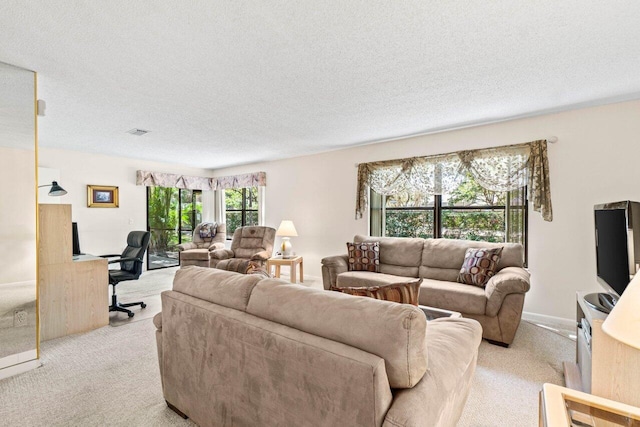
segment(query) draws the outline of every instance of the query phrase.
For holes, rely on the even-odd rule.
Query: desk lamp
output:
[[[282,237],[282,241],[281,250],[283,259],[287,259],[292,257],[292,246],[290,242],[290,237],[297,237],[298,235],[294,225],[291,220],[283,220],[280,225],[275,235]]]
[[[67,194],[67,191],[62,188],[62,187],[58,185],[57,181],[52,181],[52,184],[50,184],[38,186],[38,188],[47,187],[51,187],[50,191],[48,193],[49,196],[62,196]]]

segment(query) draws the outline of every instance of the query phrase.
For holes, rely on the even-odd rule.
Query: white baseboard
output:
[[[0,359],[0,366],[6,366],[0,369],[0,380],[6,378],[37,368],[41,365],[40,360],[36,359],[37,355],[36,350],[30,350],[25,352],[5,357]]]
[[[570,319],[528,312],[524,311],[521,319],[528,321],[541,324],[552,327],[571,330],[576,328],[576,322],[574,319]]]

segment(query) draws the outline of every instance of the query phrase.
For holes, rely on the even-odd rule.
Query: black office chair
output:
[[[123,304],[118,302],[116,292],[116,285],[122,281],[136,280],[140,277],[142,270],[143,256],[148,247],[150,238],[150,232],[146,231],[131,231],[127,238],[127,246],[121,255],[117,254],[113,255],[101,255],[101,257],[108,258],[118,258],[108,261],[109,264],[120,263],[120,269],[109,269],[109,285],[113,285],[113,291],[111,304],[108,311],[126,312],[129,317],[133,317],[134,313],[126,308],[139,305],[143,308],[147,307],[144,302],[125,303]]]

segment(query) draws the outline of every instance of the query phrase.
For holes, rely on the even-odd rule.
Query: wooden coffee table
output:
[[[461,313],[447,310],[438,308],[421,305],[417,306],[424,312],[426,316],[428,321],[440,318],[462,318]]]
[[[300,283],[304,283],[303,272],[303,256],[295,256],[290,258],[275,257],[271,258],[266,261],[266,266],[267,270],[271,275],[271,267],[275,265],[275,277],[280,278],[280,267],[283,265],[290,267],[290,279],[291,283],[297,283],[296,270],[296,266],[299,266],[300,274]]]

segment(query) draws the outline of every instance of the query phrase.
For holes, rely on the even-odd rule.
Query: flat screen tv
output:
[[[599,284],[604,287],[607,292],[602,294],[591,294],[586,297],[587,302],[599,310],[607,312],[611,310],[628,285],[640,267],[640,203],[628,201],[594,205],[594,215],[597,277]]]
[[[72,226],[72,239],[73,251],[73,255],[81,255],[79,240],[78,233],[77,223],[73,221]]]

